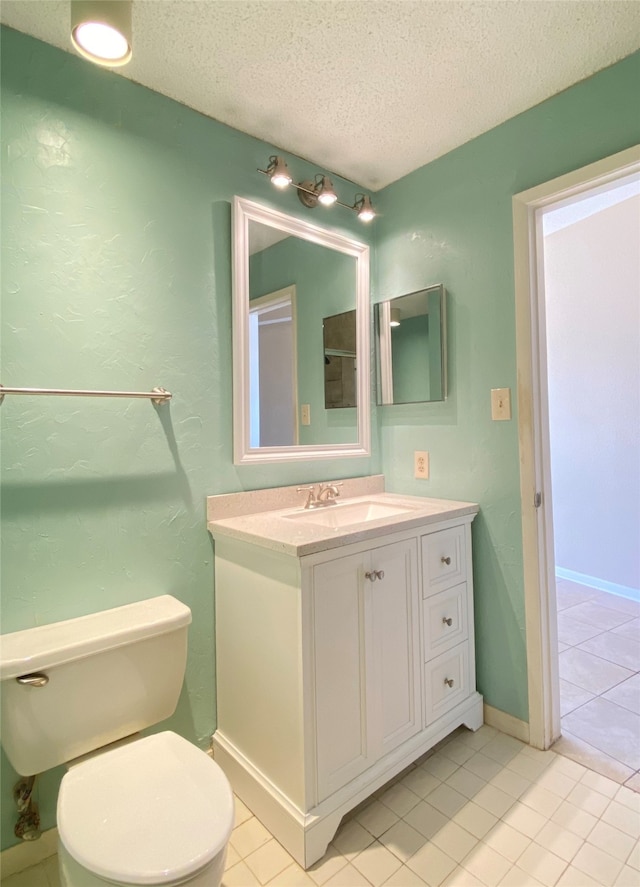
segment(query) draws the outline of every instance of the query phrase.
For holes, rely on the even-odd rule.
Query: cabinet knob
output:
[[[441,562],[444,564],[449,565],[451,564],[451,557],[449,556],[442,556],[441,558]]]
[[[365,572],[365,578],[371,580],[369,581],[374,582],[378,579],[384,579],[384,570],[374,570]]]
[[[445,678],[444,680],[444,684],[451,688],[454,686],[454,681],[453,679]]]
[[[443,617],[442,620],[443,624],[447,624],[445,625],[450,626],[452,625],[452,618],[450,617]]]

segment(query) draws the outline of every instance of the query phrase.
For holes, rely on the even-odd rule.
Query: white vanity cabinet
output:
[[[215,540],[217,728],[213,738],[214,753],[241,798],[305,869],[323,855],[343,816],[462,723],[475,730],[482,724],[482,698],[475,691],[470,524],[478,508],[467,503],[450,503],[467,507],[425,514],[423,521],[411,514],[383,526],[380,521],[361,532],[333,530],[288,541],[278,515],[264,515],[267,537],[251,536],[246,519],[210,521],[209,528]]]

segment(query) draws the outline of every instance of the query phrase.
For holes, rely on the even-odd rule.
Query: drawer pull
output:
[[[449,556],[442,556],[441,558],[441,562],[444,564],[449,565],[451,564],[451,557]]]
[[[453,679],[445,678],[444,680],[444,684],[451,688],[454,686],[454,681]]]
[[[452,624],[452,618],[450,617],[443,617],[442,619],[442,623],[448,625],[446,626],[451,626]]]
[[[375,582],[378,579],[382,580],[384,577],[384,570],[372,571],[367,571],[365,574],[365,578],[369,579],[371,582]]]

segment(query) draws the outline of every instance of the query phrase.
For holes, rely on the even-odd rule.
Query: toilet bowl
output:
[[[234,816],[232,790],[222,770],[206,753],[172,731],[141,737],[139,732],[173,715],[181,691],[187,658],[187,630],[192,618],[189,608],[168,594],[163,596],[62,622],[4,635],[0,647],[0,679],[2,683],[2,743],[15,771],[27,777],[64,763],[69,767],[60,785],[57,807],[60,876],[63,887],[102,887],[106,885],[164,887],[188,883],[192,887],[219,887]]]
[[[219,766],[206,754],[173,732],[164,732],[134,741],[110,751],[101,752],[72,766],[62,779],[57,806],[60,881],[63,887],[103,887],[107,884],[126,885],[162,885],[166,887],[186,883],[193,887],[217,887],[222,879],[227,845],[233,824],[233,796],[227,780]]]

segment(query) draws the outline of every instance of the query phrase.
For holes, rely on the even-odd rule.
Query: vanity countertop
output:
[[[228,537],[251,543],[265,548],[299,557],[413,528],[477,513],[480,507],[473,503],[373,491],[369,494],[339,499],[337,504],[315,509],[305,509],[300,506],[266,510],[209,520],[208,529],[214,538]],[[216,509],[209,507],[209,518],[213,517]]]

